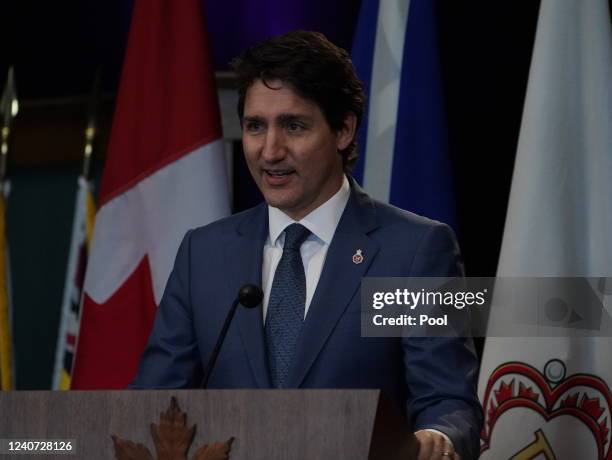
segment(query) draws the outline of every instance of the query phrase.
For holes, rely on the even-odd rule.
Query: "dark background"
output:
[[[9,164],[11,184],[7,220],[13,283],[13,309],[18,389],[45,389],[50,387],[78,173],[80,169],[89,97],[96,69],[102,69],[102,94],[98,108],[99,134],[95,152],[94,175],[98,177],[102,168],[131,13],[131,2],[115,0],[71,0],[59,2],[15,1],[2,5],[0,83],[3,88],[9,64],[14,64],[21,111],[14,122]],[[436,0],[438,29],[458,217],[458,235],[469,276],[494,276],[500,247],[539,5],[539,1],[500,2]],[[232,1],[210,1],[206,11],[216,70],[227,70],[227,61],[245,47],[269,36],[297,28],[320,30],[333,41],[350,50],[360,2],[350,0],[297,2],[236,0]],[[234,211],[253,204],[252,184],[238,152],[236,156]],[[270,21],[272,13],[283,18]]]

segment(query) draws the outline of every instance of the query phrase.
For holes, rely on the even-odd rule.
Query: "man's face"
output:
[[[352,140],[355,130],[354,114],[347,116],[344,127],[337,133],[332,131],[319,107],[313,102],[297,95],[290,86],[279,80],[269,81],[267,86],[257,79],[246,92],[243,119],[243,147],[249,170],[268,204],[281,210],[294,219],[299,220],[333,196],[340,188],[343,178],[342,158],[338,151],[347,147]]]

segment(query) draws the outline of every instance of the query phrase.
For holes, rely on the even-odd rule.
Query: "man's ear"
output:
[[[348,147],[353,140],[356,133],[357,119],[355,114],[351,112],[348,112],[343,121],[341,128],[337,131],[337,148],[339,151],[343,150]]]

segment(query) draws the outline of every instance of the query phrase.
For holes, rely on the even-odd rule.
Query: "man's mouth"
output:
[[[264,169],[264,172],[268,175],[275,177],[281,177],[286,176],[293,173],[294,171],[289,169],[281,170],[276,170]]]
[[[294,176],[295,170],[291,169],[264,169],[264,175],[265,181],[269,186],[278,187],[284,186],[289,184]]]

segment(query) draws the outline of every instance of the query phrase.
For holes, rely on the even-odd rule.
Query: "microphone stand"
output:
[[[204,389],[207,387],[209,379],[215,364],[231,323],[235,314],[237,308],[240,303],[247,308],[252,308],[260,304],[263,298],[263,293],[259,287],[255,285],[247,284],[241,287],[236,298],[232,304],[224,322],[223,326],[208,362],[200,387]]]

